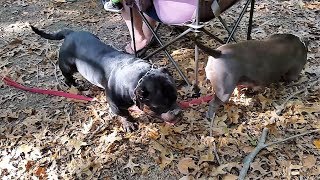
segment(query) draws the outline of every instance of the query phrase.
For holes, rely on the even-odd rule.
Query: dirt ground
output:
[[[309,40],[308,53],[308,61],[298,81],[287,84],[273,85],[262,90],[258,93],[245,94],[241,92],[235,92],[229,103],[220,108],[212,127],[204,115],[207,107],[205,103],[184,110],[183,120],[174,126],[157,123],[147,123],[151,120],[142,115],[138,118],[140,122],[138,131],[133,133],[124,133],[120,124],[109,116],[108,108],[103,91],[77,76],[82,91],[64,85],[60,70],[56,65],[58,48],[62,41],[50,41],[42,39],[31,31],[29,23],[49,32],[54,32],[64,28],[89,31],[97,35],[103,41],[121,50],[130,40],[128,31],[120,14],[105,12],[99,1],[81,0],[73,2],[64,2],[60,0],[41,1],[33,0],[6,0],[1,2],[0,12],[0,75],[9,77],[17,82],[26,86],[76,93],[97,98],[95,102],[86,102],[27,92],[11,87],[0,80],[0,179],[222,179],[230,180],[238,177],[244,157],[255,148],[264,127],[269,127],[268,143],[320,128],[320,97],[319,82],[307,87],[320,77],[320,2],[293,0],[289,1],[275,0],[257,0],[254,18],[253,39],[263,39],[274,33],[291,33]],[[247,175],[247,179],[320,179],[320,137],[319,133],[313,133],[270,146],[260,152],[253,161]],[[193,80],[193,46],[188,39],[183,39],[170,47],[169,51],[191,80]],[[202,53],[200,67],[200,84],[202,96],[212,93],[209,87],[204,80],[204,66],[208,57]],[[163,53],[150,58],[157,65],[167,65],[178,83],[180,78]],[[225,38],[226,34],[218,20],[213,20],[205,26],[220,37]],[[227,11],[222,16],[231,26],[244,1]],[[245,40],[247,20],[249,13],[247,12],[235,36],[240,40]],[[165,41],[178,33],[174,28],[164,25],[159,31]],[[179,101],[190,98],[191,88],[178,84]],[[289,96],[293,96],[284,105],[283,114],[277,115],[274,104],[282,105]],[[212,47],[218,47],[218,43],[206,36],[201,36],[202,40]]]

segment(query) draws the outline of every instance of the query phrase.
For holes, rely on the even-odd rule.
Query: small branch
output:
[[[61,86],[57,76],[57,67],[54,62],[51,61],[51,62],[55,69],[54,72],[55,78],[57,82],[59,87],[62,88],[59,86]]]
[[[221,162],[219,156],[217,152],[215,140],[213,143],[213,151],[217,161],[220,166],[221,164]]]
[[[264,128],[260,139],[258,144],[252,152],[244,158],[243,162],[243,166],[240,172],[238,180],[242,180],[244,179],[246,175],[248,170],[249,170],[251,162],[252,162],[255,157],[262,149],[266,147],[265,144],[266,139],[268,132],[268,128]]]
[[[208,119],[212,120],[210,122],[210,132],[209,133],[211,138],[213,135],[213,124],[215,117],[215,112],[212,117]]]
[[[91,134],[88,138],[88,140],[90,140],[97,134],[101,132],[106,128],[105,123],[102,123],[95,131],[91,133]]]
[[[37,85],[39,82],[39,65],[35,65],[37,66],[37,75],[36,77],[37,81]]]
[[[315,129],[317,130],[312,130],[307,132],[295,135],[281,140],[269,143],[265,145],[266,147],[276,144],[284,142],[295,138],[309,134],[316,132],[319,132],[320,130],[320,129]]]
[[[253,160],[258,153],[263,149],[270,146],[287,141],[295,138],[299,137],[316,132],[320,132],[320,129],[313,130],[299,134],[293,136],[277,141],[266,144],[265,143],[268,132],[268,128],[264,128],[260,139],[258,144],[254,150],[248,155],[244,158],[243,162],[243,166],[239,174],[239,180],[243,180],[245,177],[250,167],[250,165]]]
[[[251,162],[252,162],[257,154],[263,149],[269,146],[287,141],[298,137],[306,135],[311,133],[318,132],[320,131],[320,129],[314,130],[309,131],[301,134],[295,135],[291,137],[286,138],[282,140],[277,141],[266,144],[265,143],[267,136],[268,132],[268,128],[264,128],[260,139],[257,146],[256,147],[251,153],[244,158],[243,162],[243,166],[239,174],[239,180],[243,180],[247,174],[248,171],[250,167]],[[286,98],[283,103],[279,106],[275,106],[277,115],[280,115],[284,109],[288,101],[297,95],[301,93],[306,91],[309,88],[314,86],[319,80],[318,78],[317,80],[310,82],[310,84],[304,88],[295,92]],[[270,119],[273,123],[277,119],[276,117],[273,117]]]

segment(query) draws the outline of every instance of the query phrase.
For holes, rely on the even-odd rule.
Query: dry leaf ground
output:
[[[63,98],[29,93],[9,87],[0,80],[0,179],[168,179],[235,179],[238,175],[243,158],[255,147],[263,127],[268,126],[272,133],[267,140],[276,140],[313,129],[320,128],[319,115],[320,107],[319,84],[290,100],[278,122],[270,122],[270,118],[276,115],[272,103],[281,104],[286,97],[298,89],[305,87],[312,78],[320,78],[320,26],[320,2],[295,0],[290,1],[260,0],[256,3],[256,11],[254,15],[253,39],[261,39],[275,33],[291,33],[310,39],[308,58],[308,62],[298,82],[271,86],[258,93],[245,95],[241,92],[236,92],[229,103],[219,110],[212,129],[213,136],[209,136],[210,124],[204,117],[206,104],[185,110],[183,121],[174,126],[147,122],[146,117],[141,117],[140,130],[131,134],[124,133],[120,125],[108,115],[108,106],[104,101],[104,95],[101,89],[94,87],[80,77],[78,78],[82,87],[79,93],[97,98],[101,102],[79,102]],[[76,92],[76,89],[69,89],[62,83],[63,77],[56,66],[58,49],[60,42],[41,39],[30,30],[29,23],[49,31],[56,31],[66,27],[91,31],[100,37],[103,41],[120,49],[129,41],[129,34],[119,14],[104,12],[99,1],[81,0],[71,3],[61,1],[7,0],[1,3],[0,30],[0,68],[2,76],[7,75],[18,82],[27,86]],[[247,176],[251,179],[320,179],[320,134],[312,134],[267,148],[258,154],[251,167]],[[182,40],[174,45],[179,50],[170,50],[189,77],[193,76],[192,45],[188,40]],[[225,34],[218,21],[213,21],[208,26],[221,37]],[[233,22],[234,15],[240,8],[236,5],[222,16],[229,22]],[[203,94],[210,93],[210,89],[204,81],[204,71],[200,68],[201,90]],[[176,33],[171,27],[164,27],[160,32],[165,40]],[[179,87],[179,100],[187,98],[191,90],[185,87]],[[168,64],[165,55],[161,54],[152,58],[157,64],[164,65]],[[242,22],[237,35],[242,40],[245,36],[246,24]],[[215,143],[222,164],[218,164],[213,152],[213,143]],[[200,37],[213,47],[219,45],[207,37]],[[206,55],[201,53],[201,68],[205,65]],[[169,64],[174,75],[178,79],[178,75]]]

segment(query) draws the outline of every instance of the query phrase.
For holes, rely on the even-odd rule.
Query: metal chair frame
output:
[[[159,43],[160,47],[148,55],[141,59],[148,59],[155,54],[161,51],[165,51],[164,52],[170,61],[174,66],[177,70],[179,74],[189,87],[191,84],[188,79],[181,70],[176,62],[173,58],[169,53],[166,48],[170,45],[186,35],[191,32],[195,32],[195,41],[199,35],[197,34],[201,32],[206,34],[215,40],[222,44],[228,43],[232,40],[236,41],[234,35],[250,3],[250,12],[248,25],[247,36],[247,40],[251,39],[252,24],[253,18],[255,0],[247,0],[243,8],[240,13],[240,14],[231,30],[229,28],[224,20],[219,16],[217,17],[229,34],[227,39],[225,42],[205,29],[204,25],[199,21],[200,1],[202,0],[198,0],[197,3],[196,17],[195,21],[191,24],[186,24],[189,28],[176,37],[170,41],[166,43],[162,42],[162,41],[156,32],[158,28],[158,26],[155,31],[151,26],[142,11],[138,11],[144,22],[151,31],[155,39]],[[198,66],[199,54],[198,47],[199,46],[195,45],[195,87],[199,86],[198,85]],[[133,40],[135,39],[133,25],[134,22],[132,8],[131,6],[130,10]],[[135,43],[134,44],[134,50],[136,58],[137,54]]]

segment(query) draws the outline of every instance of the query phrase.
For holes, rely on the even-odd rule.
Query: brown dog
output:
[[[291,81],[297,79],[307,60],[307,49],[305,45],[298,37],[291,34],[275,34],[265,40],[260,41],[256,40],[251,40],[233,44],[228,44],[221,46],[215,50],[198,43],[199,48],[203,50],[210,55],[205,69],[207,79],[209,79],[213,87],[215,94],[214,99],[209,104],[208,116],[212,117],[217,108],[222,104],[228,101],[234,90],[237,85],[252,86],[262,86],[281,81]]]

